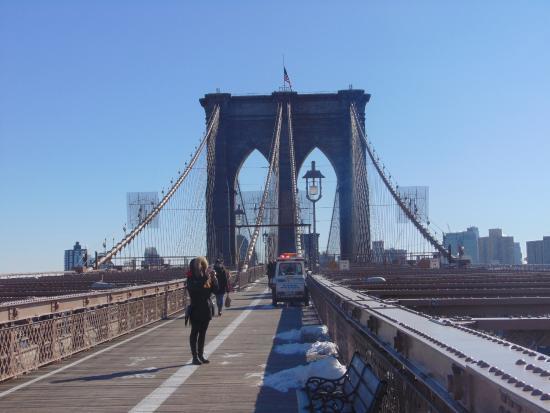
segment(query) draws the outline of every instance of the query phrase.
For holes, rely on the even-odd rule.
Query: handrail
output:
[[[165,292],[178,290],[184,288],[184,279],[179,279],[173,281],[156,283],[122,288],[118,288],[102,291],[95,291],[84,293],[36,298],[6,302],[0,303],[0,328],[3,323],[16,322],[37,317],[43,317],[48,315],[75,311],[124,302],[128,300],[158,295]]]
[[[68,299],[74,306],[69,308],[79,311],[70,311],[64,305],[68,303],[60,297],[59,301],[50,301],[51,308],[39,307],[47,310],[39,315],[45,316],[49,311],[53,315],[37,320],[29,318],[22,322],[6,323],[0,326],[0,382],[34,370],[42,366],[68,357],[160,320],[185,308],[187,300],[182,280],[176,282],[140,287],[147,290],[139,294],[138,287],[103,293],[96,297],[91,294],[76,296]],[[22,311],[16,315],[24,313],[25,307],[16,307]],[[42,305],[49,304],[42,301]]]

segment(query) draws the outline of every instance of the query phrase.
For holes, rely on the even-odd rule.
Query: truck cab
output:
[[[282,253],[276,261],[275,270],[272,281],[272,302],[275,307],[279,301],[302,301],[307,307],[309,304],[309,295],[306,284],[306,270],[304,258],[294,253]]]

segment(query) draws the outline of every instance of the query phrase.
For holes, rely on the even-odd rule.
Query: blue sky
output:
[[[545,0],[517,1],[375,1],[337,2],[321,1],[233,2],[129,1],[2,1],[0,5],[0,210],[0,272],[61,269],[64,249],[79,241],[98,249],[103,239],[120,233],[125,217],[125,192],[158,190],[167,184],[190,154],[204,127],[204,115],[197,98],[218,88],[233,93],[270,93],[281,84],[281,57],[284,52],[288,71],[297,92],[335,91],[352,85],[373,94],[367,109],[367,131],[388,168],[400,184],[430,186],[430,216],[439,226],[457,231],[476,224],[485,235],[488,228],[499,227],[523,243],[550,234],[549,192],[550,114],[550,2]]]

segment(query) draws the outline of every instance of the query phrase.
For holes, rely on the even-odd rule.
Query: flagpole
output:
[[[283,52],[283,56],[283,82],[283,90],[286,86],[285,80],[284,76],[285,64],[285,56]]]

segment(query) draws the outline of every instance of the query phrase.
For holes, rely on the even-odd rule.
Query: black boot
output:
[[[192,363],[194,365],[200,365],[202,364],[197,356],[197,335],[192,333],[190,337],[190,345],[193,358]]]
[[[210,363],[210,361],[209,360],[205,358],[203,354],[200,354],[198,357],[199,361],[200,359],[199,363],[206,364]]]

